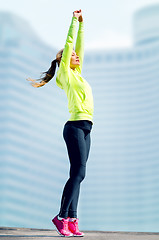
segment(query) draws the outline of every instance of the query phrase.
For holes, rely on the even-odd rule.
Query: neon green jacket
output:
[[[93,101],[92,90],[90,86],[86,80],[81,76],[81,72],[83,63],[84,51],[84,24],[83,22],[79,22],[79,28],[78,30],[76,43],[75,50],[76,53],[79,57],[80,62],[80,66],[77,66],[74,70],[70,68],[70,61],[72,53],[74,40],[75,39],[76,27],[78,20],[76,17],[72,17],[71,25],[70,26],[67,37],[65,45],[60,64],[57,74],[56,81],[57,86],[64,90],[67,96],[68,100],[68,108],[71,115],[70,120],[69,118],[70,121],[81,120],[89,120],[93,122],[93,116],[94,106]]]

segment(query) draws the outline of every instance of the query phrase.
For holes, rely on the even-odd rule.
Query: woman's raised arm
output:
[[[76,54],[79,56],[80,64],[81,65],[77,67],[77,70],[81,73],[83,63],[84,53],[84,26],[82,14],[82,12],[80,9],[80,15],[78,19],[79,23],[79,27],[77,37],[75,49]]]
[[[81,14],[78,10],[73,12],[73,15],[70,27],[68,33],[65,45],[62,56],[60,65],[64,65],[62,66],[67,69],[70,67],[70,62],[71,56],[73,49],[73,45],[75,37],[76,29],[76,24]]]

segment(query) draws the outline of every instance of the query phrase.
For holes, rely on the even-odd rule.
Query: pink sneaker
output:
[[[52,221],[56,228],[57,232],[61,235],[66,237],[70,237],[74,235],[69,231],[68,226],[68,222],[69,218],[65,219],[63,218],[62,220],[58,220],[57,216],[53,218]]]
[[[84,235],[84,233],[79,231],[78,225],[78,221],[79,219],[78,218],[73,221],[68,221],[68,228],[73,234],[73,236],[83,237]]]

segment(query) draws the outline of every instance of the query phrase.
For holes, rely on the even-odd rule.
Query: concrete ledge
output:
[[[60,239],[61,237],[55,230],[45,229],[40,229],[24,228],[0,227],[0,240],[28,240],[32,239],[36,240],[53,239]],[[159,240],[159,233],[138,232],[118,232],[98,231],[84,231],[85,235],[82,239],[91,240]],[[80,238],[75,237],[71,237],[71,239],[78,239]]]

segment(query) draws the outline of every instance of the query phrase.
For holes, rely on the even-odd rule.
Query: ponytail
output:
[[[31,85],[34,87],[39,88],[37,87],[41,87],[43,86],[47,83],[54,77],[56,69],[56,64],[57,62],[59,67],[59,65],[58,60],[56,59],[51,62],[51,67],[47,70],[49,71],[43,72],[41,73],[46,75],[44,77],[40,77],[40,78],[35,80],[30,78],[29,78],[25,80],[31,81]],[[40,83],[36,82],[37,80],[41,80]]]

